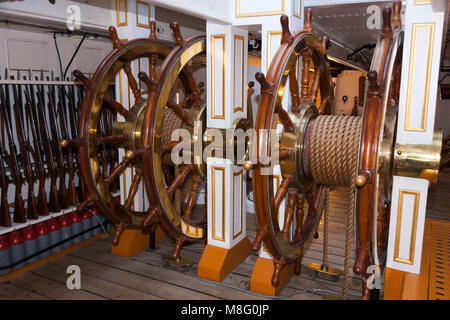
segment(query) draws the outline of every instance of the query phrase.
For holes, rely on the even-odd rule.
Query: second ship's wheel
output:
[[[309,122],[322,114],[330,114],[333,100],[330,74],[326,51],[326,46],[328,41],[326,37],[321,41],[311,34],[311,11],[306,10],[307,17],[304,30],[292,35],[289,30],[287,16],[281,16],[282,34],[281,45],[271,63],[266,78],[261,72],[255,76],[261,85],[261,96],[255,128],[258,135],[258,164],[253,171],[253,184],[258,225],[258,234],[252,246],[252,250],[258,250],[262,241],[274,260],[275,268],[272,280],[274,286],[278,285],[281,268],[288,263],[297,262],[296,269],[298,273],[304,243],[315,231],[319,222],[326,193],[326,186],[315,183],[305,170],[304,143]],[[261,159],[265,156],[278,158],[281,170],[281,180],[276,191],[274,189],[274,175],[268,167],[273,164],[263,165]],[[287,194],[284,228],[279,228],[279,206]],[[278,138],[265,133],[276,129],[282,127],[281,134]],[[290,95],[290,111],[286,111],[282,104],[289,99],[286,95]],[[295,219],[295,231],[290,238],[289,231]],[[297,77],[297,69],[301,70],[301,77]],[[274,151],[275,145],[279,145],[278,151]],[[301,56],[301,68],[296,65],[300,63]]]
[[[189,156],[189,163],[182,162],[177,163],[179,170],[171,175],[164,172],[164,158],[167,153],[172,154],[179,141],[166,142],[162,138],[164,114],[170,109],[177,114],[182,121],[181,129],[188,133],[190,141],[183,139],[183,144],[190,144],[193,153],[195,147],[203,151],[203,135],[205,127],[206,117],[205,102],[201,95],[202,84],[198,84],[193,75],[191,64],[197,57],[205,54],[206,48],[206,40],[204,36],[198,36],[184,40],[181,36],[177,22],[171,24],[177,44],[161,65],[154,79],[150,79],[144,72],[139,74],[140,79],[153,88],[149,96],[148,105],[144,118],[142,136],[142,144],[143,148],[142,161],[147,164],[143,169],[145,185],[152,207],[147,218],[143,222],[144,229],[157,220],[168,236],[176,239],[176,246],[171,256],[166,258],[172,262],[180,264],[189,263],[180,258],[179,254],[183,243],[187,241],[204,241],[206,234],[206,204],[202,209],[198,205],[196,211],[196,201],[201,185],[206,186],[206,165],[200,155],[200,159],[194,159],[194,155]],[[177,103],[171,100],[171,92],[177,80],[182,74],[186,74],[186,79],[190,92],[183,100]],[[181,199],[186,201],[185,207],[180,211],[176,210],[173,200],[175,192],[179,188],[183,189]],[[200,142],[200,147],[194,146]]]
[[[326,60],[326,50],[314,36],[306,32],[301,32],[292,36],[287,27],[287,17],[282,17],[283,32],[281,45],[270,66],[266,79],[259,73],[258,78],[261,84],[261,96],[256,125],[258,136],[258,164],[253,172],[258,226],[257,244],[262,241],[274,260],[274,272],[271,284],[277,286],[281,268],[287,263],[296,262],[296,269],[299,273],[303,244],[316,229],[321,213],[327,188],[337,186],[351,187],[351,203],[347,217],[346,248],[350,248],[353,217],[356,210],[357,242],[357,256],[354,267],[354,272],[363,276],[363,298],[367,299],[370,295],[367,283],[369,265],[382,265],[386,251],[387,235],[389,223],[389,204],[393,171],[393,156],[399,96],[403,34],[400,21],[400,1],[394,1],[394,16],[391,21],[392,9],[388,7],[383,10],[383,28],[375,50],[368,78],[369,83],[363,117],[327,115],[326,109],[332,100],[329,73]],[[262,171],[268,168],[262,162],[262,155],[271,155],[271,150],[275,145],[271,141],[272,137],[267,130],[274,127],[276,113],[284,126],[279,141],[279,155],[282,180],[275,194],[273,190],[273,176]],[[301,104],[297,104],[297,90],[292,72],[298,54],[304,61],[310,58],[314,67],[314,75],[311,87],[307,72],[302,77]],[[292,104],[291,110],[287,112],[280,107],[288,74]],[[287,194],[284,228],[279,228],[278,207]],[[346,250],[345,267],[347,276],[350,264],[350,251]],[[344,297],[348,286],[348,277],[344,277]],[[317,107],[315,101],[318,91],[322,102]],[[303,203],[306,197],[308,210],[305,218]],[[295,229],[289,233],[293,221],[295,221]],[[309,62],[304,69],[309,70]],[[355,194],[355,186],[359,188]]]

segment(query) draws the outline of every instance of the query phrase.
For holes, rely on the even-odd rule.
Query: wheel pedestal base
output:
[[[340,276],[344,274],[342,270],[330,267],[321,267],[323,266],[313,262],[306,265],[306,269],[307,269],[312,272],[318,277],[322,279],[334,281],[337,281]]]
[[[272,296],[277,296],[286,285],[294,274],[295,264],[293,263],[285,265],[281,270],[280,280],[278,286],[274,287],[272,284],[272,278],[274,270],[274,264],[272,260],[260,257],[258,257],[255,264],[251,277],[250,284],[250,289],[254,292],[265,295]]]
[[[119,243],[116,245],[111,245],[111,253],[118,256],[127,257],[131,257],[136,255],[149,247],[150,238],[150,234],[145,234],[140,230],[124,230],[120,237]],[[162,229],[158,226],[156,229],[156,235],[155,243],[165,238],[165,234]]]
[[[251,254],[251,244],[248,237],[244,237],[240,242],[230,249],[226,249],[210,245],[206,246],[198,265],[198,276],[205,279],[220,282],[239,265]]]

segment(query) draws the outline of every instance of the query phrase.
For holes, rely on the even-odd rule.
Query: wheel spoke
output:
[[[284,176],[277,190],[276,194],[274,198],[275,208],[275,212],[278,212],[279,207],[281,202],[284,198],[290,185],[292,181],[292,177],[288,176]]]
[[[141,169],[136,169],[136,173],[133,178],[132,182],[129,189],[128,196],[124,204],[124,207],[129,209],[133,203],[134,201],[135,196],[137,192],[139,185],[141,181],[142,175]]]
[[[150,79],[154,80],[155,78],[156,72],[156,68],[158,57],[156,54],[152,54],[149,58],[150,67],[149,68],[149,75]]]
[[[164,154],[165,154],[172,151],[172,149],[180,143],[182,143],[182,140],[178,141],[173,141],[169,143],[162,145],[161,150],[163,155]]]
[[[296,63],[295,63],[289,72],[289,88],[291,96],[292,104],[291,110],[294,112],[299,112],[300,110],[300,105],[299,88],[298,81],[296,77]]]
[[[192,210],[194,206],[198,193],[202,180],[199,176],[194,176],[193,178],[193,182],[191,188],[187,201],[187,205],[182,215],[182,218],[187,222],[191,221],[191,218]]]
[[[302,236],[303,228],[304,208],[305,193],[299,193],[297,198],[296,215],[296,227],[294,239],[298,239]]]
[[[322,72],[322,68],[321,66],[315,70],[313,82],[311,90],[311,98],[314,103],[316,103],[318,95],[319,89],[320,76]]]
[[[278,114],[278,116],[286,131],[292,131],[296,128],[295,127],[291,120],[287,111],[283,109],[282,105],[280,104],[278,104],[276,111]]]
[[[167,105],[167,107],[171,108],[183,121],[184,122],[188,124],[192,124],[193,120],[191,116],[185,109],[181,107],[181,104],[172,103],[168,102]]]
[[[130,163],[131,159],[127,158],[124,158],[120,164],[115,168],[109,176],[105,178],[105,182],[108,186],[109,185],[113,182],[115,178],[125,170],[129,163]]]
[[[170,185],[167,189],[167,191],[171,198],[175,191],[184,181],[189,173],[192,169],[192,165],[190,164],[186,164],[188,165],[183,165],[183,166],[180,171],[175,177]]]
[[[106,92],[104,96],[104,100],[108,105],[127,119],[130,119],[131,117],[131,113],[127,110],[124,107],[124,106],[112,98],[109,92]]]
[[[288,193],[288,197],[285,210],[284,222],[283,227],[281,231],[281,233],[283,237],[286,241],[289,241],[289,233],[291,225],[293,218],[294,210],[296,205],[298,192],[296,188],[289,188]]]
[[[97,141],[97,143],[98,145],[106,143],[115,143],[124,142],[128,140],[128,135],[124,134],[120,134],[118,135],[100,136],[98,136]]]
[[[135,98],[136,103],[142,103],[144,100],[141,95],[141,93],[136,81],[132,73],[131,66],[131,64],[132,63],[128,62],[124,64],[123,68],[126,74],[128,79],[128,83],[132,91]]]
[[[307,49],[303,54],[302,52],[302,68],[301,89],[301,101],[304,102],[308,101],[309,97],[310,89],[309,84],[310,86],[310,74],[309,70],[312,53],[312,51]]]
[[[191,65],[189,63],[187,64],[186,64],[184,68],[184,72],[186,75],[188,84],[192,98],[193,104],[198,107],[201,103],[201,98],[200,96],[201,92],[201,88],[197,83],[195,79],[193,74]]]

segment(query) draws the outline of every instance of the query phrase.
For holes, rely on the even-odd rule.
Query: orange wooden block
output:
[[[249,256],[251,252],[250,248],[251,244],[247,236],[231,249],[226,249],[210,245],[206,246],[199,263],[198,268],[198,276],[202,278],[218,282],[220,282]]]
[[[145,234],[140,230],[125,230],[120,237],[119,243],[115,246],[111,244],[111,253],[118,256],[127,257],[131,257],[136,255],[142,251],[149,247],[150,234]],[[156,237],[155,242],[159,241],[165,237],[164,231],[158,226],[156,230]]]
[[[272,260],[264,258],[258,257],[255,264],[251,277],[250,284],[250,289],[254,292],[261,294],[270,296],[274,296],[278,295],[281,291],[287,284],[293,275],[294,273],[294,263],[288,264],[283,267],[281,271],[280,281],[278,286],[274,287],[272,284],[272,277],[274,269],[274,265]]]

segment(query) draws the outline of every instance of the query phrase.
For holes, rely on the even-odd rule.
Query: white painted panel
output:
[[[244,71],[243,67],[244,51],[244,39],[238,38],[235,35],[234,50],[234,110],[239,109],[244,109]]]
[[[214,230],[213,235],[214,240],[219,240],[224,241],[224,234],[222,228],[224,227],[223,222],[223,217],[225,213],[223,209],[223,204],[224,200],[222,196],[222,183],[224,183],[225,175],[224,170],[222,171],[213,167],[212,172],[214,179],[214,183],[215,191],[213,195],[213,212],[215,224],[214,222],[213,226]]]
[[[150,4],[141,2],[142,1],[137,1],[137,8],[136,6],[137,12],[137,23],[142,26],[149,26],[150,16],[149,18],[150,10]]]
[[[224,68],[225,64],[224,58],[225,42],[225,38],[219,38],[215,37],[212,41],[213,41],[213,49],[214,55],[212,59],[212,65],[213,67],[211,75],[213,83],[213,113],[212,118],[220,118],[225,117],[224,111],[225,107],[224,102],[224,95],[225,93],[223,89],[224,88],[225,72]]]
[[[420,269],[424,226],[425,222],[427,193],[429,184],[428,180],[411,178],[398,176],[394,176],[390,218],[387,259],[386,266],[394,269],[414,273],[419,273]],[[413,194],[417,194],[418,203],[415,205],[415,201]],[[415,247],[410,256],[410,250],[411,246]],[[417,214],[414,220],[414,213],[415,209]],[[415,230],[413,238],[411,232]],[[400,199],[403,192],[403,201]],[[401,219],[398,218],[401,213]],[[410,239],[414,239],[413,243]],[[412,257],[412,261],[408,262]]]
[[[398,257],[405,260],[408,260],[410,255],[411,241],[411,234],[413,231],[413,222],[414,216],[415,202],[416,196],[411,194],[403,194],[403,203],[401,219],[400,218],[401,226],[401,233],[399,245],[399,250]]]
[[[276,14],[283,14],[285,7],[285,0],[236,0],[236,17],[255,16]]]
[[[413,141],[418,144],[431,144],[433,139],[436,105],[438,79],[441,48],[446,1],[436,0],[433,5],[415,5],[413,0],[408,0],[406,8],[405,31],[405,37],[403,53],[403,63],[401,79],[397,141],[401,143],[409,143]]]
[[[242,224],[241,217],[242,213],[243,195],[242,185],[243,181],[243,171],[233,176],[233,239],[237,235],[242,232]]]

